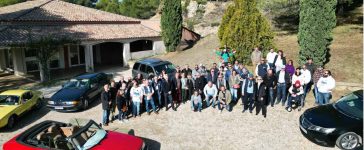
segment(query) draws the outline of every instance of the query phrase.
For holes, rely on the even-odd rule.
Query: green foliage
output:
[[[84,6],[93,8],[94,7],[96,6],[94,4],[98,1],[96,0],[64,0],[64,1],[75,4]]]
[[[120,14],[131,17],[143,19],[147,19],[155,15],[157,11],[158,7],[160,3],[160,0],[124,0],[121,2],[120,9]]]
[[[250,58],[251,52],[254,47],[260,47],[264,54],[271,48],[274,47],[273,39],[274,35],[270,28],[270,25],[268,21],[260,12],[257,8],[255,0],[235,0],[233,5],[229,7],[224,16],[219,30],[220,46],[227,44],[227,46],[237,50],[236,55],[236,59],[245,63],[250,63]]]
[[[27,0],[0,0],[0,7],[1,7],[14,4],[22,2],[25,2]]]
[[[162,11],[161,22],[162,36],[167,52],[175,51],[180,42],[180,41],[182,34],[182,21],[183,23],[182,15],[182,11],[181,0],[166,0],[165,2],[164,0],[164,5]]]
[[[333,39],[332,35],[332,31],[336,24],[336,17],[335,12],[336,8],[337,0],[314,1],[310,0],[300,0],[300,20],[298,37],[298,41],[300,49],[299,56],[299,63],[301,64],[305,63],[307,58],[312,58],[315,64],[319,65],[323,65],[328,62],[329,53],[329,47]]]

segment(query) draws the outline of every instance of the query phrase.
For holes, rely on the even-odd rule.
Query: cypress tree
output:
[[[332,34],[332,30],[336,25],[336,17],[335,12],[337,0],[324,0],[320,1],[304,0],[300,0],[300,21],[299,26],[298,41],[300,50],[299,55],[299,63],[304,64],[307,58],[312,58],[315,64],[319,65],[323,65],[328,62],[329,53],[329,47],[333,39]]]
[[[177,46],[179,45],[182,34],[182,21],[183,23],[182,15],[182,11],[181,0],[167,0],[163,2],[164,7],[163,5],[162,11],[161,22],[162,36],[167,52],[175,51]]]
[[[235,55],[237,60],[241,61],[245,63],[251,63],[250,58],[251,52],[254,47],[260,47],[265,54],[270,48],[274,48],[274,44],[273,41],[274,35],[270,28],[270,24],[264,16],[260,12],[256,6],[257,3],[256,0],[235,0],[233,5],[225,12],[222,23],[219,29],[220,46],[227,44],[227,46],[237,50]]]

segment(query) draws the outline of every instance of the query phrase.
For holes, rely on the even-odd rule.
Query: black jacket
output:
[[[186,78],[188,74],[191,74],[192,76],[192,70],[189,68],[185,69],[183,69],[182,72],[182,74],[183,72]]]
[[[277,79],[275,75],[269,76],[268,74],[263,77],[263,81],[264,81],[267,88],[274,88],[275,87],[277,83]]]
[[[196,78],[195,82],[195,86],[196,90],[200,90],[203,91],[204,88],[207,83],[206,79],[203,77],[198,77],[200,78]]]
[[[213,77],[211,73],[210,72],[207,76],[207,81],[212,81],[214,85],[215,84],[217,83],[217,75],[215,72]]]
[[[195,89],[193,81],[193,79],[187,79],[186,84],[189,90],[194,90]]]
[[[172,93],[173,88],[174,90],[173,83],[170,81],[167,82],[164,78],[163,80],[162,85],[163,89],[162,87],[163,93],[167,93],[171,91]]]
[[[110,93],[103,90],[101,94],[101,101],[103,110],[109,110],[110,109],[109,104],[110,99],[109,94]]]
[[[261,84],[258,88],[258,84],[256,84],[255,89],[256,87],[255,97],[256,99],[254,100],[258,101],[263,102],[264,105],[268,105],[268,88],[267,88],[265,83],[264,82],[262,83]],[[262,97],[263,99],[263,100],[261,99]]]
[[[289,73],[285,71],[285,78],[284,76],[285,83],[286,85],[290,84],[291,80],[290,82],[290,77]],[[278,71],[276,75],[277,83],[279,82],[279,76],[281,71]]]

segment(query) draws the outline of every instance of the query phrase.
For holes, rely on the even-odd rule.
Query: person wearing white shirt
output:
[[[302,97],[303,104],[302,107],[304,106],[305,99],[307,94],[310,90],[310,85],[311,79],[312,77],[310,72],[307,68],[306,65],[303,65],[301,71],[303,78],[304,83],[303,84],[301,83],[302,84],[304,89],[304,93]]]
[[[274,69],[276,73],[281,70],[282,67],[286,65],[286,60],[282,50],[279,50],[277,55],[275,57],[273,62],[274,66]]]
[[[336,85],[335,81],[331,75],[331,74],[330,70],[325,70],[323,77],[320,78],[317,83],[318,93],[318,97],[319,105],[321,105],[328,104],[331,98],[331,94],[333,89],[334,89]]]
[[[212,106],[215,108],[216,99],[218,91],[215,84],[213,84],[210,80],[207,85],[204,87],[203,91],[206,98],[206,104],[208,108],[210,105],[210,101],[212,98]]]
[[[149,105],[151,105],[153,110],[155,114],[159,114],[158,113],[156,110],[156,109],[153,98],[154,93],[154,89],[153,88],[149,83],[149,81],[144,79],[143,83],[144,85],[145,86],[141,87],[143,92],[145,102],[146,110],[146,111],[150,116]]]
[[[130,91],[130,96],[132,100],[133,104],[133,116],[136,117],[138,115],[140,118],[139,110],[140,112],[140,103],[142,103],[143,92],[142,91],[138,85],[139,84],[135,81],[133,81],[133,86]]]
[[[278,54],[274,51],[273,47],[271,50],[270,48],[270,52],[267,54],[266,58],[268,63],[271,69],[272,68],[274,67],[274,60],[277,55]]]
[[[300,84],[304,84],[304,81],[303,76],[300,70],[300,68],[296,68],[295,73],[292,77],[292,82],[290,83],[296,83],[297,80],[298,82],[299,80]]]

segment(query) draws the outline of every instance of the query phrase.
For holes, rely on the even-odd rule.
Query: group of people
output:
[[[221,112],[224,110],[231,111],[240,98],[243,104],[242,111],[244,114],[248,109],[251,114],[255,107],[257,116],[262,111],[263,116],[266,117],[268,105],[274,106],[280,103],[285,106],[287,111],[292,111],[293,105],[297,106],[299,111],[304,105],[306,96],[309,93],[312,85],[314,89],[315,103],[321,105],[329,103],[332,91],[335,86],[335,81],[331,75],[330,70],[326,70],[321,66],[315,66],[311,58],[307,58],[307,63],[299,67],[295,68],[291,59],[286,65],[286,59],[281,50],[277,53],[272,48],[264,60],[260,50],[256,47],[251,54],[252,65],[256,67],[254,71],[249,71],[243,64],[236,61],[233,64],[228,62],[228,57],[232,56],[235,52],[221,52],[219,56],[223,57],[221,64],[213,63],[211,68],[207,69],[203,64],[197,65],[192,69],[187,64],[181,69],[178,65],[174,74],[168,74],[164,71],[159,75],[151,75],[145,78],[140,74],[133,78],[129,77],[126,81],[122,76],[118,82],[112,81],[108,84],[104,84],[104,89],[101,96],[103,111],[103,124],[106,125],[116,119],[122,122],[126,122],[129,115],[135,117],[141,115],[141,105],[145,106],[145,111],[149,116],[153,111],[156,115],[164,107],[167,112],[170,104],[172,110],[177,111],[177,107],[182,103],[190,102],[192,111],[199,112],[204,108],[212,107],[217,108]],[[116,116],[116,109],[119,113]]]

